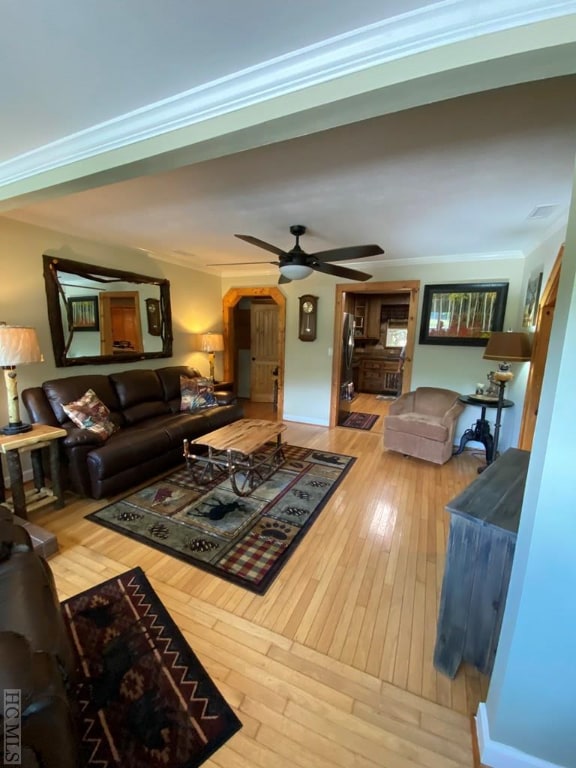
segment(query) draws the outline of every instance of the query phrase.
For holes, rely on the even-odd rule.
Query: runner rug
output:
[[[206,672],[166,610],[140,568],[136,568],[63,602],[63,612],[79,661],[75,684],[83,767],[114,768],[194,768],[200,765],[242,726]]]
[[[258,594],[264,594],[285,564],[355,460],[350,456],[284,445],[284,462],[271,477],[246,497],[236,496],[226,474],[204,485],[198,484],[189,468],[185,467],[86,517],[91,520],[233,582]]]
[[[378,415],[371,414],[360,412],[351,412],[339,426],[366,430],[370,430],[374,425],[378,419]]]

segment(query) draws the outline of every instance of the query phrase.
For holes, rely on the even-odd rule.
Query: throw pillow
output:
[[[89,389],[83,396],[76,401],[63,405],[62,408],[76,426],[86,429],[98,435],[102,440],[106,440],[111,434],[117,430],[117,426],[109,419],[110,412],[106,405],[101,401],[93,390]]]
[[[180,410],[192,412],[215,406],[218,404],[213,393],[214,386],[212,380],[208,378],[198,377],[191,378],[180,375],[181,403]]]

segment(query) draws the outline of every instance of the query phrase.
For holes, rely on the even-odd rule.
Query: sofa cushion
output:
[[[143,420],[170,413],[170,409],[165,400],[161,383],[154,370],[131,370],[113,374],[109,377],[116,391],[127,425],[137,424]]]
[[[181,396],[180,377],[183,376],[190,378],[200,377],[201,375],[196,369],[186,366],[172,366],[162,368],[155,370],[163,389],[165,401],[172,401],[177,399],[179,406]]]
[[[403,413],[405,414],[394,416],[387,416],[386,421],[386,429],[411,434],[420,437],[443,442],[447,440],[449,434],[448,427],[441,423],[441,418],[433,416],[427,416],[420,413]]]
[[[118,399],[123,410],[143,402],[150,401],[157,401],[161,402],[164,400],[162,387],[159,379],[153,370],[140,370],[136,369],[110,374],[109,378],[117,394]]]
[[[110,420],[121,427],[122,423],[121,407],[114,389],[111,384],[108,376],[96,374],[92,375],[83,375],[46,381],[42,384],[42,388],[60,425],[70,422],[68,415],[63,411],[63,404],[77,400],[90,389],[94,391],[98,397],[110,411]]]
[[[137,404],[124,410],[124,415],[127,425],[133,425],[158,416],[169,414],[170,410],[167,404],[159,401],[151,401]]]
[[[99,481],[123,472],[131,467],[140,466],[153,459],[160,454],[170,451],[173,447],[171,439],[163,427],[164,416],[159,419],[153,419],[141,426],[137,424],[115,434],[103,445],[95,447],[86,455],[86,461],[92,481]],[[147,477],[142,477],[142,481],[147,480]]]
[[[62,406],[64,412],[70,417],[71,421],[79,427],[95,433],[104,441],[114,432],[119,428],[109,419],[110,412],[106,405],[101,401],[92,389],[88,389],[82,397],[75,401],[67,403]]]
[[[217,406],[218,403],[214,395],[214,385],[212,379],[200,377],[189,378],[185,376],[180,376],[181,398],[180,411],[194,412]]]

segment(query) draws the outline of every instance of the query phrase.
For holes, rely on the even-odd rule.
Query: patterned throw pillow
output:
[[[208,378],[197,377],[191,378],[180,375],[181,402],[180,410],[193,412],[218,405],[213,392],[214,385],[212,380]]]
[[[93,390],[89,389],[80,399],[62,406],[63,410],[69,417],[73,423],[80,427],[91,431],[97,434],[104,441],[119,428],[109,419],[110,412],[106,405],[101,401]]]

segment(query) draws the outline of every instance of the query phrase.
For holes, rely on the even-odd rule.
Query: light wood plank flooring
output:
[[[473,765],[469,715],[486,696],[487,680],[471,668],[463,667],[453,682],[435,671],[432,662],[448,525],[445,503],[475,478],[479,459],[467,452],[441,467],[382,450],[381,418],[370,432],[343,428],[333,429],[290,423],[284,439],[290,443],[357,456],[356,463],[266,595],[260,597],[88,521],[83,516],[104,503],[71,498],[63,511],[38,510],[30,519],[57,534],[61,552],[49,560],[62,599],[136,565],[140,565],[245,727],[205,764],[222,768],[385,768],[453,768]],[[384,414],[390,403],[362,394],[356,409]],[[246,407],[246,415],[258,418],[274,418],[269,405]]]

